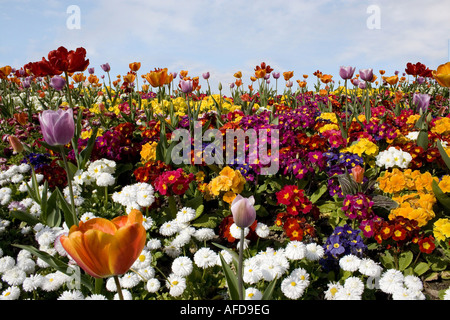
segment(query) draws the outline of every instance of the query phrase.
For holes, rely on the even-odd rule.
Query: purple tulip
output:
[[[361,89],[366,89],[366,82],[359,82],[358,87]]]
[[[352,79],[350,80],[353,85],[355,86],[359,86],[360,81],[359,80],[355,78],[356,79]]]
[[[367,81],[372,81],[373,77],[373,69],[360,69],[359,71],[360,77],[362,80]]]
[[[266,73],[266,75],[264,77],[265,80],[268,80],[270,77],[270,73]]]
[[[101,67],[103,71],[108,72],[110,71],[110,67],[109,63],[104,63],[106,64],[102,64]]]
[[[59,91],[63,89],[66,83],[65,79],[63,77],[59,76],[54,76],[50,81],[50,86],[56,90]]]
[[[191,80],[180,80],[180,84],[181,90],[183,93],[187,93],[192,92],[193,88],[193,81]]]
[[[94,74],[95,72],[95,68],[94,67],[90,67],[89,69],[88,67],[88,73],[90,74]]]
[[[169,73],[172,74],[174,80],[177,76],[177,72],[173,72]]]
[[[348,67],[341,66],[340,69],[339,74],[343,80],[348,80],[352,78],[356,68],[354,67],[346,66]]]
[[[24,88],[29,88],[31,85],[31,77],[27,77],[23,79],[22,83]]]
[[[418,113],[421,109],[423,113],[426,112],[430,103],[430,100],[431,96],[427,94],[414,93],[413,98],[413,104],[417,106],[417,109]]]
[[[420,76],[417,78],[417,82],[420,84],[423,84],[425,82],[425,78]]]
[[[73,110],[70,108],[66,110],[58,109],[57,111],[51,110],[44,110],[39,116],[39,120],[42,132],[45,142],[52,146],[61,145],[65,145],[69,143],[73,137],[75,132],[75,125],[73,115]]]
[[[280,72],[272,72],[272,75],[274,79],[279,79],[280,77]]]
[[[233,216],[234,222],[238,227],[243,228],[248,227],[252,225],[256,218],[256,211],[254,207],[254,199],[252,195],[250,198],[245,198],[240,195],[237,195],[231,204],[231,211]]]
[[[235,83],[233,82],[231,83],[230,84],[230,89],[233,89],[235,87]]]
[[[205,80],[209,79],[210,75],[210,73],[208,72],[204,73],[203,72],[202,76]]]

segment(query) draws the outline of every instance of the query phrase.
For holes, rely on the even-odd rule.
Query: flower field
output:
[[[400,67],[392,76],[381,70],[339,67],[339,79],[318,70],[310,75],[297,75],[298,71],[276,71],[264,62],[256,66],[248,80],[237,69],[227,96],[221,83],[217,89],[210,86],[210,74],[194,75],[185,70],[152,69],[137,62],[130,63],[127,75],[116,75],[109,63],[92,67],[83,47],[72,51],[60,46],[43,59],[17,68],[0,67],[1,146],[0,151],[0,294],[2,300],[368,300],[450,300],[450,62],[432,69],[419,62]]]

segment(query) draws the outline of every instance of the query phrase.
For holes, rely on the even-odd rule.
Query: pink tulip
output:
[[[252,225],[256,218],[256,211],[254,207],[254,199],[252,195],[250,198],[245,198],[240,195],[237,195],[231,204],[231,210],[235,224],[240,228],[244,228],[248,227]]]
[[[57,111],[51,110],[44,110],[39,116],[39,120],[41,127],[41,129],[45,142],[52,146],[61,145],[65,145],[69,143],[73,137],[75,132],[75,125],[73,115],[73,110],[70,108],[66,110],[58,109]]]

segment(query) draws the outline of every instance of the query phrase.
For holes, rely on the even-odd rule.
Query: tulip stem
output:
[[[69,191],[70,196],[72,213],[73,219],[73,223],[78,226],[78,220],[75,207],[74,197],[72,185],[72,178],[66,157],[64,147],[63,145],[60,145],[60,149],[66,172]]]
[[[241,228],[240,242],[239,253],[238,275],[238,281],[239,299],[243,301],[243,257],[244,245],[245,237],[244,228]]]
[[[124,300],[123,295],[121,288],[120,282],[118,276],[114,275],[116,276],[113,276],[116,286],[119,297],[120,300]]]

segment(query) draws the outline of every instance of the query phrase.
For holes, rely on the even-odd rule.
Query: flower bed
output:
[[[29,63],[19,69],[1,68],[1,94],[0,251],[1,299],[87,299],[180,300],[247,299],[251,300],[450,299],[448,287],[450,252],[450,168],[449,63],[433,71],[419,63],[406,65],[405,74],[387,77],[381,69],[378,77],[368,68],[355,73],[355,68],[341,67],[339,84],[320,70],[297,81],[298,88],[293,87],[294,71],[279,73],[264,63],[255,67],[255,74],[247,81],[237,71],[228,97],[209,88],[209,73],[193,78],[185,71],[173,74],[162,68],[142,74],[140,63],[131,63],[129,73],[111,81],[109,64],[104,64],[97,76],[82,47],[72,52],[60,46],[41,61]]]

